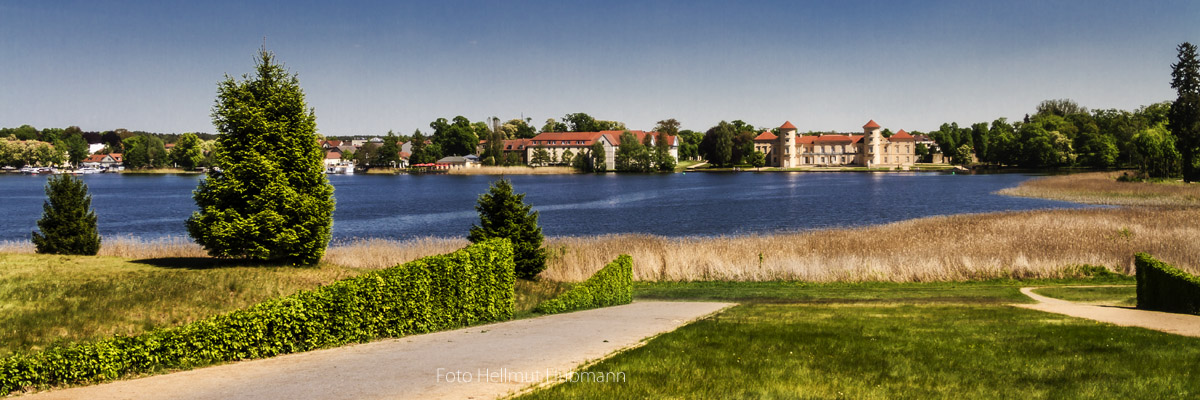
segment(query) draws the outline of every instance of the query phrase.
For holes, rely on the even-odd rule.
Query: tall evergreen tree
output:
[[[254,76],[244,74],[241,82],[228,77],[218,85],[218,94],[212,113],[214,124],[219,134],[216,140],[220,150],[214,160],[220,171],[212,173],[199,184],[193,196],[199,208],[187,222],[189,234],[213,256],[303,264],[317,263],[323,255],[330,239],[334,207],[333,188],[328,182],[323,170],[323,153],[317,141],[315,112],[307,106],[297,77],[275,62],[273,54],[263,49],[259,52]]]
[[[88,187],[79,179],[67,174],[50,177],[45,190],[48,198],[44,204],[42,218],[37,222],[40,232],[32,232],[32,240],[38,253],[49,254],[94,255],[99,251],[101,241],[97,227],[97,218],[90,205],[91,197],[88,193]]]
[[[1168,116],[1170,131],[1174,133],[1178,139],[1176,144],[1182,157],[1183,176],[1185,182],[1195,182],[1200,180],[1200,169],[1197,165],[1200,151],[1200,61],[1197,56],[1197,46],[1185,41],[1177,47],[1178,53],[1178,62],[1172,65],[1172,80],[1171,87],[1177,90],[1177,98],[1172,105]]]
[[[546,268],[546,251],[542,248],[543,238],[542,230],[538,225],[538,212],[531,211],[531,206],[524,203],[525,194],[514,194],[511,183],[504,178],[491,184],[489,192],[480,196],[476,208],[480,216],[480,224],[472,226],[468,238],[473,244],[492,238],[508,238],[514,246],[515,270],[518,277],[525,279],[533,279]]]

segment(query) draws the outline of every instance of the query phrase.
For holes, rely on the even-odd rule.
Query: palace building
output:
[[[783,168],[820,167],[856,167],[909,169],[916,161],[914,137],[902,130],[888,137],[882,135],[880,125],[872,120],[863,126],[863,135],[805,135],[797,136],[797,129],[790,121],[783,124],[778,130],[778,135],[769,131],[763,132],[755,138],[755,149],[765,153],[768,165]]]

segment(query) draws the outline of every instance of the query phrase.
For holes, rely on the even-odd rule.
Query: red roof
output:
[[[104,161],[102,160],[108,155],[104,154],[93,154],[82,160],[82,162],[97,163]]]
[[[756,141],[774,141],[778,139],[778,136],[769,131],[764,131],[753,139]]]
[[[902,129],[896,133],[892,135],[889,139],[891,141],[914,141],[915,139],[914,137]]]
[[[529,140],[528,146],[537,146],[542,145],[561,146],[565,145],[574,146],[590,146],[601,137],[605,137],[614,145],[620,145],[620,135],[626,131],[620,130],[609,130],[611,131],[588,132],[544,132]],[[639,141],[644,141],[645,135],[653,135],[657,136],[658,132],[649,132],[634,130],[630,132],[637,137]],[[667,142],[675,144],[675,136],[667,136]]]
[[[780,127],[781,130],[786,129],[798,129],[789,121],[784,121],[786,122],[782,125]]]
[[[325,159],[334,159],[334,160],[343,158],[339,152],[332,151],[325,153]]]
[[[411,153],[402,151],[399,154],[399,156],[403,159],[408,159],[411,157]]]
[[[880,124],[879,126],[872,118],[867,124],[862,127],[865,129],[873,129],[880,128]]]
[[[796,138],[796,142],[799,144],[811,144],[815,142],[815,141],[818,137],[817,136],[807,135],[803,135]]]
[[[108,155],[110,156],[117,162],[122,162],[122,153],[112,153]]]

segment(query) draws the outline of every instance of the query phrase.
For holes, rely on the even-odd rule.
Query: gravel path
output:
[[[637,302],[627,305],[484,325],[467,328],[230,364],[105,384],[38,393],[21,398],[50,399],[389,399],[397,398],[432,399],[436,398],[489,399],[520,391],[549,378],[560,378],[579,366],[641,343],[646,338],[671,331],[687,323],[717,312],[734,304],[707,302]],[[606,376],[587,377],[593,381],[621,379],[620,370]]]
[[[1051,298],[1034,293],[1032,288],[1021,288],[1021,292],[1039,302],[1035,304],[1018,304],[1014,306],[1083,318],[1125,326],[1141,327],[1184,336],[1200,337],[1200,316],[1141,310],[1123,307],[1090,305],[1076,303],[1064,300]]]

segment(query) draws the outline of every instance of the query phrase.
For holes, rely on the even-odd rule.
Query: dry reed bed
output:
[[[1056,278],[1070,275],[1063,268],[1080,264],[1102,265],[1119,272],[1131,273],[1133,253],[1146,252],[1193,272],[1200,272],[1200,208],[1124,208],[1052,210],[931,217],[875,226],[766,235],[674,238],[633,234],[584,237],[548,237],[549,267],[540,277],[557,281],[582,281],[619,254],[633,255],[635,279],[648,281],[711,280],[759,281],[768,280],[841,281],[894,281],[898,282],[951,281],[997,278]],[[363,240],[331,245],[323,261],[350,268],[382,268],[424,256],[448,252],[466,245],[463,239],[426,238],[402,241]],[[182,238],[146,241],[129,238],[106,240],[100,254],[134,258],[205,256],[199,247]],[[0,252],[32,252],[28,244],[0,244]]]
[[[1042,198],[1093,204],[1152,206],[1200,206],[1200,185],[1179,183],[1122,182],[1115,180],[1123,172],[1095,172],[1066,175],[1052,176],[1029,180],[1016,187],[1000,190],[999,194],[1015,196]]]

